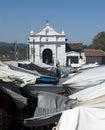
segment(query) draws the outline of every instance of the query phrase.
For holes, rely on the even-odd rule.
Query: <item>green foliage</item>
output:
[[[105,32],[101,32],[99,33],[93,38],[93,42],[89,47],[89,48],[96,49],[100,49],[104,51],[105,51]]]
[[[9,43],[0,42],[0,57],[4,57],[3,56],[7,57],[12,60],[17,60],[15,59],[22,60],[26,60],[28,57],[27,58],[28,54],[28,45],[27,44],[23,44]]]

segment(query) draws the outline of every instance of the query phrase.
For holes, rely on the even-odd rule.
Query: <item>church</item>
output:
[[[50,23],[46,23],[45,25],[40,31],[36,33],[32,30],[31,30],[29,38],[29,60],[32,62],[46,63],[47,64],[56,65],[58,63],[61,65],[65,65],[66,63],[66,50],[65,46],[66,36],[63,30],[62,29],[61,33],[56,32],[49,24]]]
[[[50,26],[49,23],[46,23],[44,27],[38,32],[36,33],[32,30],[30,31],[29,40],[29,58],[30,62],[37,63],[45,63],[50,65],[54,65],[54,66],[58,64],[58,63],[62,66],[72,65],[71,64],[71,63],[75,63],[78,64],[81,56],[82,47],[82,43],[76,43],[78,44],[73,43],[69,44],[67,43],[67,39],[65,34],[63,30],[59,33],[60,32],[55,31],[55,29]]]

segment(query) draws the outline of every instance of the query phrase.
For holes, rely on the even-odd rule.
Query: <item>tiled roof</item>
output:
[[[85,49],[84,52],[85,52],[85,56],[105,56],[105,52],[99,49],[98,50],[92,49]]]

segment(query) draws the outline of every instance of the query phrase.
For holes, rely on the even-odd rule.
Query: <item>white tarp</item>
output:
[[[60,119],[59,123],[57,127],[57,130],[104,130],[105,128],[105,66],[102,66],[95,68],[83,71],[83,72],[72,78],[70,82],[72,87],[82,87],[86,88],[69,96],[69,98],[73,99],[77,98],[78,102],[78,105],[74,108],[70,110],[64,111]]]
[[[37,78],[38,78],[40,77],[33,74],[30,74],[26,72],[18,71],[10,69],[9,66],[2,63],[1,65],[0,63],[0,79],[4,81],[11,82],[9,81],[13,82],[22,87],[28,84],[35,84]]]
[[[64,112],[63,113],[61,117],[56,130],[105,130],[105,109],[90,108],[88,107],[76,107],[78,108],[71,109]]]
[[[76,99],[77,97],[78,101],[78,105],[81,106],[82,105],[95,107],[100,108],[105,108],[105,80],[101,80],[103,81],[99,81],[101,82],[93,87],[90,87],[75,93],[69,96],[69,98],[74,99]]]
[[[78,68],[78,70],[87,69],[97,67],[100,65],[96,62],[96,63],[83,64],[82,66]]]
[[[105,66],[99,66],[91,69],[85,70],[75,75],[63,83],[64,86],[69,86],[69,87],[77,90],[78,91],[86,88],[95,86],[95,85],[99,84],[105,80]]]
[[[78,98],[79,101],[85,101],[97,98],[102,97],[104,94],[105,96],[105,81],[103,80],[104,81],[99,83],[101,84],[95,85],[97,86],[87,88],[78,92],[71,95],[69,97],[73,99]]]

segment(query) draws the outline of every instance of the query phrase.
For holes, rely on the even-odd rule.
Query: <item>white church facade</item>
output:
[[[33,31],[30,32],[29,41],[29,60],[32,62],[49,63],[48,64],[56,65],[58,61],[62,66],[66,65],[66,53],[65,44],[66,36],[63,30],[61,33],[56,32],[48,23],[41,29],[42,30],[36,33]]]

